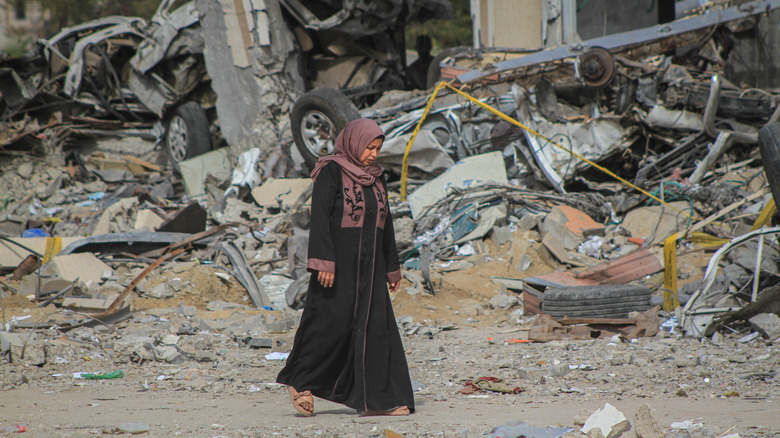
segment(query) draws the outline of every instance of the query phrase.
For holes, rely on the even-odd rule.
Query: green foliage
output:
[[[121,1],[101,0],[30,0],[39,2],[43,9],[49,11],[50,17],[45,24],[45,35],[50,36],[58,32],[63,28],[110,15],[135,16],[149,19],[160,4],[160,0],[125,0]]]
[[[473,42],[472,37],[472,23],[470,13],[470,4],[469,0],[450,0],[455,10],[455,18],[447,20],[431,20],[421,23],[413,23],[407,26],[405,34],[406,44],[407,49],[411,50],[415,50],[415,42],[418,35],[426,34],[431,37],[433,44],[433,48],[432,52],[434,55],[444,49],[457,46],[471,46]]]

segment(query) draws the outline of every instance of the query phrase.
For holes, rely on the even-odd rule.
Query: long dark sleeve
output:
[[[388,200],[387,216],[383,236],[383,247],[385,251],[386,268],[388,280],[388,282],[395,282],[401,280],[400,264],[394,230],[393,222]]]
[[[311,205],[311,223],[309,239],[307,271],[312,272],[320,271],[329,272],[335,272],[335,253],[332,235],[331,222],[336,197],[340,189],[340,167],[335,163],[329,163],[322,171],[314,183]]]

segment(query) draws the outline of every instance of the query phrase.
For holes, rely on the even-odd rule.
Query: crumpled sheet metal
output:
[[[164,58],[172,41],[178,36],[180,30],[196,23],[199,18],[199,13],[195,6],[194,2],[187,3],[169,14],[167,10],[173,2],[172,0],[164,0],[158,8],[151,21],[158,26],[152,33],[152,37],[142,41],[130,61],[131,65],[144,74]]]
[[[418,134],[408,156],[410,178],[423,178],[429,175],[439,175],[455,164],[453,160],[437,140],[433,132],[429,130],[421,130]],[[397,172],[401,172],[405,148],[411,137],[411,134],[405,134],[397,137],[390,138],[383,143],[382,155],[377,159],[377,163],[387,169],[392,169]]]
[[[651,27],[606,36],[538,52],[492,64],[483,70],[475,70],[459,75],[456,79],[461,83],[467,83],[485,78],[492,75],[501,74],[537,64],[565,59],[579,56],[591,47],[602,47],[608,50],[621,50],[669,37],[710,27],[719,24],[764,13],[780,7],[780,0],[764,0],[740,4],[726,9],[713,8],[702,14]]]
[[[696,291],[687,302],[682,311],[682,318],[680,322],[683,331],[687,336],[700,337],[712,332],[710,326],[717,315],[737,310],[737,308],[729,307],[716,307],[712,304],[717,301],[720,297],[725,296],[726,292],[710,290],[716,280],[716,274],[720,267],[719,263],[728,252],[753,239],[769,235],[774,236],[780,235],[780,227],[772,227],[770,228],[762,228],[736,237],[727,244],[718,249],[711,257],[705,272],[701,288]]]
[[[543,139],[526,130],[522,130],[530,149],[523,144],[520,148],[526,158],[535,162],[551,185],[559,192],[564,193],[563,182],[573,178],[576,172],[589,166],[588,164],[573,156],[568,150],[591,160],[600,160],[612,153],[616,153],[629,145],[632,131],[622,127],[618,119],[604,117],[593,119],[583,123],[572,122],[566,123],[555,123],[545,118],[530,103],[525,93],[520,93],[517,115],[520,122],[542,135]]]
[[[435,204],[447,195],[450,188],[460,188],[473,187],[488,183],[508,185],[508,181],[504,164],[502,152],[492,152],[467,158],[458,162],[441,175],[416,189],[408,197],[413,219],[417,220],[427,208]]]

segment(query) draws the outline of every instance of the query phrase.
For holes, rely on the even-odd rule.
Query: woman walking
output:
[[[347,124],[336,140],[336,154],[320,158],[311,175],[314,181],[311,210],[311,224],[307,266],[312,275],[301,321],[295,337],[293,349],[276,381],[287,385],[295,407],[302,416],[311,416],[314,411],[314,396],[349,406],[364,415],[407,415],[415,411],[414,402],[407,364],[388,293],[388,284],[391,291],[397,290],[401,277],[393,226],[381,167],[374,162],[385,138],[381,128],[370,119],[358,119]]]

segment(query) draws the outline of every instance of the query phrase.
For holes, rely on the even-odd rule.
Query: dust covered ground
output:
[[[472,266],[453,270],[437,263],[433,273],[436,295],[419,292],[405,279],[393,299],[415,388],[417,412],[409,417],[361,417],[350,409],[321,400],[315,402],[316,416],[304,419],[293,409],[285,389],[273,382],[284,362],[265,358],[269,354],[290,352],[298,313],[289,309],[271,311],[252,308],[245,289],[221,268],[185,258],[156,268],[131,299],[132,318],[115,325],[60,331],[54,329],[16,330],[22,337],[32,334],[26,352],[38,356],[38,363],[0,360],[0,425],[26,423],[30,437],[81,437],[120,434],[124,423],[145,423],[149,430],[142,436],[231,437],[365,437],[392,436],[387,430],[409,437],[476,437],[510,421],[524,421],[535,427],[573,427],[568,437],[584,436],[577,430],[586,417],[608,402],[626,415],[634,427],[622,436],[719,437],[770,437],[780,435],[780,379],[775,378],[780,362],[778,348],[758,338],[743,343],[739,340],[753,331],[748,327],[724,331],[714,338],[701,341],[664,332],[632,341],[610,338],[529,343],[515,342],[524,339],[535,318],[523,314],[521,299],[504,308],[492,301],[504,291],[491,277],[523,278],[563,269],[542,249],[538,232],[529,231],[501,247],[486,238],[482,252],[464,260]],[[29,323],[63,322],[84,316],[52,305],[40,308],[22,295],[4,294],[0,303],[3,324],[16,316]],[[681,283],[700,278],[711,254],[692,249],[679,255]],[[519,391],[515,394],[481,392],[461,394],[466,382],[483,376],[498,377]],[[660,435],[643,434],[634,415],[644,405],[650,406],[661,430]],[[126,285],[147,265],[142,263],[113,263],[118,284]],[[29,191],[55,177],[52,165],[47,174],[33,171],[32,182],[17,189]],[[97,189],[74,184],[60,202],[67,203]],[[103,380],[76,378],[75,373],[104,373],[122,370],[122,378]],[[162,283],[179,285],[169,298],[154,298],[149,292]],[[530,269],[518,271],[518,259],[524,255],[531,259]],[[247,346],[248,339],[268,341],[261,349]],[[61,229],[65,235],[76,227],[64,220]],[[647,279],[649,284],[662,284],[660,273]],[[2,171],[15,172],[20,161],[15,160]],[[281,269],[288,263],[284,259],[267,268]]]
[[[349,408],[316,399],[316,416],[304,419],[295,412],[283,387],[273,383],[284,362],[264,359],[268,353],[290,351],[294,330],[263,334],[273,340],[273,348],[239,348],[233,328],[283,316],[278,312],[245,308],[207,311],[207,301],[243,303],[245,294],[239,284],[213,276],[212,268],[196,267],[183,271],[162,270],[150,279],[154,284],[174,274],[192,285],[177,297],[163,300],[134,298],[134,317],[112,328],[83,328],[50,339],[47,364],[40,367],[3,362],[0,366],[0,422],[27,424],[29,437],[77,437],[116,433],[121,424],[138,421],[150,425],[149,437],[383,436],[385,429],[411,437],[477,436],[514,419],[540,427],[571,427],[608,402],[632,420],[639,406],[649,404],[666,436],[714,437],[737,433],[741,436],[767,437],[780,435],[780,388],[773,376],[780,363],[777,347],[758,340],[740,344],[740,333],[722,335],[717,343],[662,334],[629,342],[609,339],[539,343],[515,343],[505,341],[522,337],[524,321],[511,321],[510,309],[492,309],[484,305],[498,289],[487,277],[501,274],[502,263],[490,263],[446,276],[437,296],[396,293],[393,299],[397,317],[408,315],[427,326],[451,328],[428,336],[404,336],[411,375],[416,387],[417,413],[403,418],[361,417]],[[186,359],[177,364],[138,360],[116,348],[125,340],[144,336],[160,340],[172,334]],[[492,375],[522,389],[517,395],[479,392],[468,396],[459,393],[466,380]],[[28,315],[40,320],[55,309],[35,308],[26,299],[15,297],[3,300],[4,317]],[[77,372],[106,372],[123,370],[124,378],[109,380],[86,380],[72,377]],[[670,428],[676,422],[688,428]],[[634,429],[622,436],[636,436]]]

